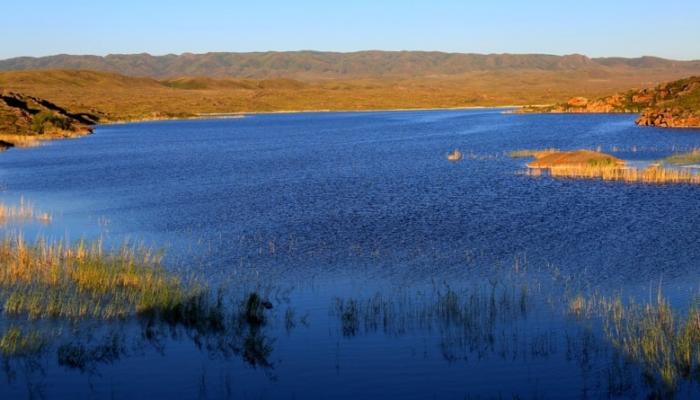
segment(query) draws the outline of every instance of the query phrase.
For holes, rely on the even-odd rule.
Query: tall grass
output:
[[[643,169],[623,167],[618,167],[613,165],[599,164],[583,164],[581,165],[572,165],[554,166],[550,168],[544,169],[533,168],[528,170],[527,174],[531,176],[540,176],[546,172],[552,177],[565,178],[588,179],[599,179],[609,181],[619,181],[633,183],[647,183],[662,184],[666,183],[685,184],[700,184],[700,174],[696,174],[688,171],[669,169],[653,166]]]
[[[677,165],[684,165],[695,164],[700,163],[700,149],[696,148],[688,152],[674,154],[661,160],[662,163]]]
[[[10,220],[35,220],[48,223],[52,219],[50,213],[36,211],[32,203],[26,201],[22,198],[18,206],[10,206],[0,203],[0,223],[4,223]]]
[[[685,313],[675,312],[659,289],[655,301],[643,305],[632,302],[625,303],[619,296],[607,297],[594,296],[587,298],[576,296],[569,302],[569,312],[579,317],[602,317],[605,335],[610,342],[630,360],[641,365],[649,377],[657,377],[666,389],[674,390],[680,379],[691,379],[694,372],[700,368],[700,308],[693,303]]]
[[[41,240],[31,244],[25,241],[21,235],[4,237],[0,242],[0,299],[5,314],[26,316],[32,318],[56,317],[65,318],[78,318],[89,317],[110,319],[149,313],[156,313],[177,318],[179,313],[193,311],[187,307],[195,307],[202,290],[184,284],[180,279],[164,270],[160,264],[160,256],[144,248],[124,246],[117,252],[105,252],[100,242],[89,244],[83,241],[73,246],[63,242],[49,242]]]

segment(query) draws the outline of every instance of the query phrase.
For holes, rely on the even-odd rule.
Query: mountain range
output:
[[[655,57],[623,58],[618,57],[602,58],[592,58],[577,54],[563,56],[540,54],[474,54],[414,51],[364,51],[347,53],[312,51],[294,51],[290,52],[259,52],[243,53],[223,52],[199,54],[186,53],[178,55],[171,54],[158,56],[147,54],[113,54],[105,56],[64,54],[41,57],[22,57],[0,60],[0,71],[50,69],[90,70],[112,72],[124,75],[162,79],[189,76],[221,78],[243,78],[264,79],[282,77],[306,80],[331,79],[441,77],[488,71],[585,71],[605,77],[610,74],[634,71],[672,71],[679,75],[690,75],[700,73],[700,60],[688,61],[671,60]]]

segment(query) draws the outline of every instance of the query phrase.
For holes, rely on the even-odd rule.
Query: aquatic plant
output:
[[[195,284],[185,285],[180,278],[168,273],[160,264],[160,256],[142,247],[130,247],[125,245],[117,252],[106,252],[99,242],[89,244],[83,241],[75,245],[59,242],[50,243],[42,239],[30,244],[20,235],[6,237],[0,240],[0,300],[5,314],[24,315],[33,318],[53,317],[70,318],[90,317],[107,319],[154,313],[170,318],[185,318],[185,314],[199,311],[198,305],[203,290]]]
[[[689,171],[670,169],[654,166],[642,169],[625,167],[607,164],[588,164],[584,165],[572,165],[558,166],[547,168],[531,168],[525,173],[530,176],[540,176],[546,173],[553,177],[562,178],[589,179],[597,179],[609,181],[619,181],[631,183],[644,183],[663,184],[667,183],[682,184],[700,184],[700,174],[696,174]]]
[[[26,332],[16,326],[12,326],[4,332],[0,338],[0,354],[4,357],[20,357],[32,355],[39,353],[44,347],[46,343],[43,337],[36,331]]]
[[[35,210],[33,204],[21,198],[18,206],[10,206],[0,203],[0,223],[4,223],[10,220],[34,220],[46,223],[50,222],[52,218],[50,214],[46,212],[40,212]]]
[[[644,304],[638,304],[632,301],[626,303],[619,297],[592,296],[588,298],[579,295],[573,298],[569,304],[569,312],[579,317],[601,318],[604,326],[605,337],[628,359],[641,365],[648,376],[657,378],[666,390],[674,391],[680,379],[688,380],[693,379],[693,371],[700,367],[700,308],[693,303],[684,314],[674,311],[659,289],[655,301]]]
[[[696,148],[688,152],[674,154],[665,158],[660,161],[662,163],[676,165],[685,165],[696,164],[700,163],[700,149]]]

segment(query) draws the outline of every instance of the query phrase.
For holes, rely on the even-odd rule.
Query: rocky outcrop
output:
[[[5,136],[34,136],[41,140],[42,135],[47,138],[56,137],[77,136],[90,133],[93,127],[98,121],[98,117],[90,114],[81,114],[73,113],[47,100],[10,91],[0,89],[0,134],[4,137],[0,138],[4,143],[13,144]]]
[[[643,126],[651,126],[671,128],[700,128],[700,77],[693,77],[672,82],[657,86],[654,90],[654,99],[652,105],[643,111],[637,120],[637,124]]]
[[[541,107],[524,107],[521,112],[528,113],[642,113],[637,121],[637,125],[673,128],[692,127],[700,127],[700,77],[691,77],[684,79],[662,84],[657,87],[631,91],[594,100],[590,100],[583,97],[575,97],[564,103]]]
[[[527,113],[635,113],[640,111],[649,105],[649,102],[645,96],[639,96],[631,92],[624,94],[618,94],[594,100],[590,100],[584,97],[573,97],[565,103],[556,104],[551,106],[537,107],[524,107],[520,112]]]
[[[637,125],[644,126],[650,126],[670,128],[700,128],[700,113],[694,113],[690,111],[667,108],[663,109],[651,108],[644,111],[636,121]]]

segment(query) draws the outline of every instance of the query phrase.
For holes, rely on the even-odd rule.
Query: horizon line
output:
[[[668,58],[660,56],[645,54],[634,56],[617,56],[613,55],[601,56],[591,56],[586,54],[574,52],[572,53],[560,54],[541,52],[493,52],[487,53],[433,50],[393,50],[371,49],[346,51],[326,50],[304,49],[296,50],[267,50],[245,51],[216,51],[194,52],[187,51],[179,53],[172,52],[166,53],[153,53],[145,51],[128,53],[104,53],[100,54],[92,53],[55,53],[44,55],[23,55],[1,58],[0,61],[4,61],[25,58],[34,59],[64,56],[89,57],[98,57],[102,58],[118,56],[128,56],[141,55],[153,57],[161,57],[174,56],[178,57],[190,55],[227,54],[243,54],[290,53],[320,53],[343,54],[372,53],[434,53],[456,55],[497,56],[539,56],[570,57],[574,56],[587,58],[592,60],[599,59],[609,59],[613,58],[624,59],[639,59],[650,58],[671,61],[691,62],[700,61],[700,58],[692,58],[688,59],[680,58]]]

